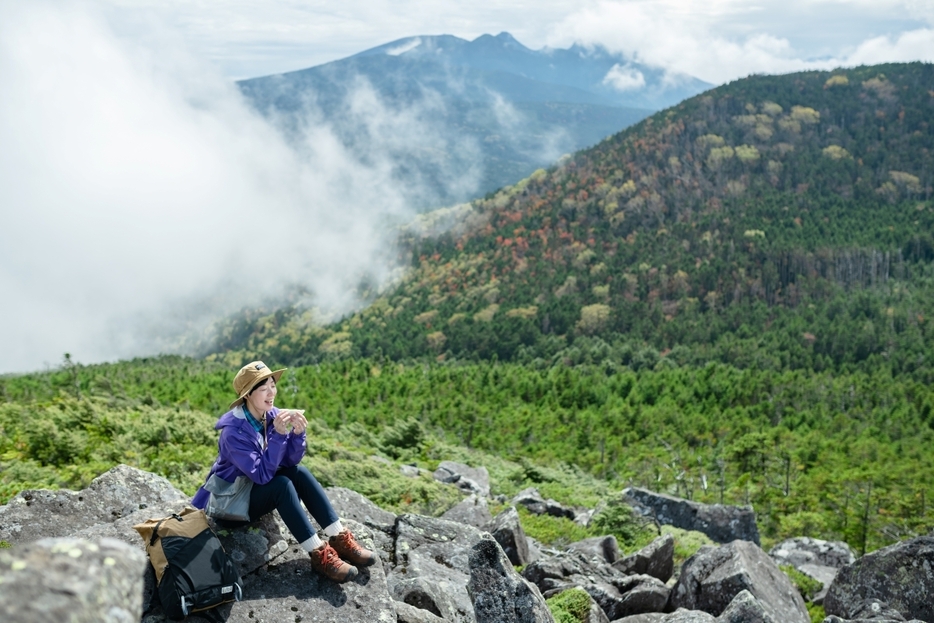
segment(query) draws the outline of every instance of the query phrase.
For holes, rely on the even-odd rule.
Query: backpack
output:
[[[242,596],[241,580],[237,571],[208,522],[204,511],[187,507],[179,513],[157,519],[151,519],[134,527],[146,543],[146,549],[155,572],[157,587],[150,603],[155,600],[156,593],[166,616],[174,620],[181,620],[190,613],[211,609],[221,604],[240,600]]]

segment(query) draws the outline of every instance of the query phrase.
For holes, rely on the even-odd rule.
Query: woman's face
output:
[[[250,394],[246,398],[248,408],[251,414],[258,416],[264,414],[272,409],[277,390],[275,380],[270,377],[263,384],[259,386]]]

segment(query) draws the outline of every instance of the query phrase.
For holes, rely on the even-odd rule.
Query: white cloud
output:
[[[391,221],[410,217],[402,190],[392,180],[392,166],[380,153],[405,139],[427,141],[432,133],[419,125],[419,119],[386,111],[373,98],[359,97],[350,102],[368,119],[373,148],[364,162],[347,151],[329,128],[310,124],[299,146],[286,143],[272,126],[247,108],[235,88],[200,60],[167,45],[152,31],[146,45],[114,34],[100,16],[83,5],[0,4],[0,146],[0,288],[7,296],[0,315],[0,372],[31,369],[58,362],[66,350],[82,363],[150,352],[156,343],[140,327],[172,328],[175,323],[197,321],[280,295],[288,285],[301,284],[313,290],[317,304],[343,311],[356,304],[352,292],[359,279],[385,280],[394,263],[387,258]]]
[[[602,83],[620,91],[640,89],[644,87],[646,83],[644,76],[640,71],[628,65],[623,67],[616,63],[603,78]]]

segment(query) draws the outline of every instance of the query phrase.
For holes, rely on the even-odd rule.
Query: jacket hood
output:
[[[241,426],[245,425],[249,426],[245,416],[244,410],[242,405],[238,405],[231,410],[220,417],[215,426],[215,430],[220,430],[225,427],[232,426]],[[279,410],[275,408],[266,414],[267,420],[271,414],[274,417]]]

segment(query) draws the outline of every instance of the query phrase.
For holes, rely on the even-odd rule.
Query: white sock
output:
[[[339,533],[344,529],[339,519],[324,529],[326,536],[330,537],[335,536]]]
[[[299,544],[306,552],[310,552],[320,547],[325,543],[321,540],[316,533],[313,533],[311,537],[305,541]]]

